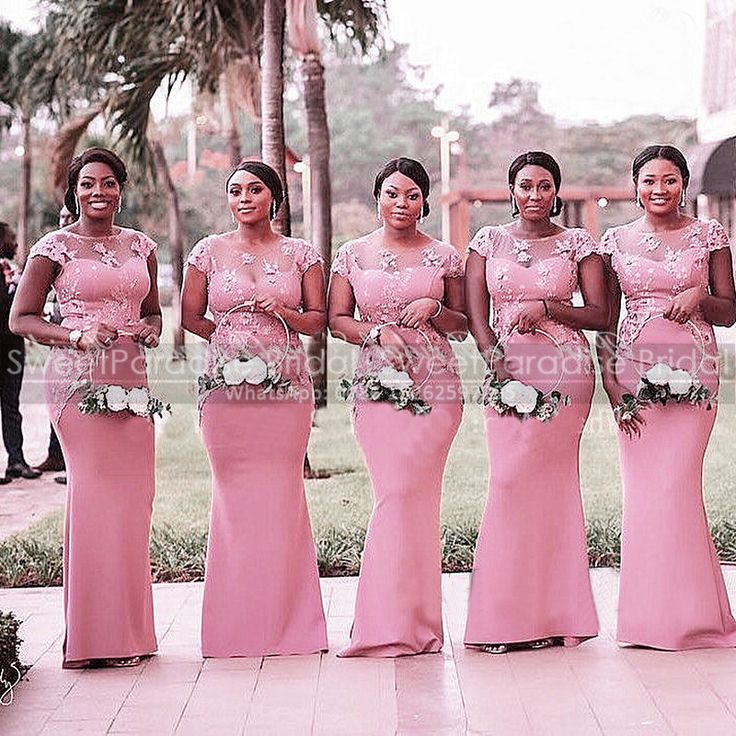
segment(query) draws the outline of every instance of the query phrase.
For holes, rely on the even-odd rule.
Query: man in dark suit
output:
[[[41,472],[30,467],[25,460],[23,452],[22,418],[19,408],[19,400],[23,377],[25,358],[25,346],[24,339],[10,332],[8,322],[10,310],[20,274],[12,261],[18,248],[15,233],[7,223],[0,222],[0,407],[3,442],[9,457],[6,472],[0,483],[6,483],[15,478],[21,477],[30,479],[39,477]]]

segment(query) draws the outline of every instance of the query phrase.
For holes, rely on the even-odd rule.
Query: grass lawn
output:
[[[162,379],[171,373],[171,366],[153,370],[156,391],[175,402],[173,415],[166,421],[158,438],[157,491],[154,514],[153,557],[159,579],[193,579],[201,575],[210,498],[209,466],[199,433],[193,395],[194,360],[174,367],[184,373],[171,384]],[[306,481],[308,500],[323,574],[355,572],[371,507],[370,482],[352,432],[349,406],[334,398],[327,409],[318,412],[308,452],[313,469],[332,471],[331,478]],[[472,559],[472,550],[487,491],[487,461],[483,415],[480,406],[469,400],[447,466],[442,508],[445,569],[468,569]],[[618,560],[618,530],[621,500],[616,429],[604,394],[598,389],[583,437],[581,455],[582,489],[589,531],[592,564],[610,564]],[[736,409],[733,398],[733,365],[728,362],[723,375],[724,386],[716,424],[706,458],[705,499],[722,559],[736,560],[736,500],[733,464],[733,439],[736,435]],[[60,561],[56,557],[61,535],[61,514],[57,512],[2,546],[14,545],[15,562],[0,566],[0,584],[24,581],[32,585],[38,575],[18,576],[18,567],[37,565],[39,580],[54,578]],[[472,397],[478,382],[476,361],[464,373],[468,395]],[[460,357],[473,361],[474,349],[469,340],[455,348]],[[334,354],[349,357],[355,348],[332,342]],[[50,559],[34,563],[29,559],[39,553]],[[331,386],[334,390],[339,376],[331,376]]]

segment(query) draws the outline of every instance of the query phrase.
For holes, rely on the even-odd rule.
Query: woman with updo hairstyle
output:
[[[712,325],[731,326],[736,320],[736,297],[728,235],[717,220],[695,220],[684,212],[689,175],[686,159],[676,147],[652,144],[639,153],[633,161],[632,176],[643,215],[631,223],[607,230],[599,246],[607,265],[611,306],[609,325],[597,340],[603,383],[619,426],[619,450],[624,494],[617,640],[621,643],[671,650],[736,646],[736,627],[704,509],[702,486],[703,461],[717,413],[712,401],[719,387],[719,355]],[[673,391],[681,394],[698,383],[709,390],[711,401],[654,403],[636,412],[624,411],[624,395],[636,396],[645,378],[660,386],[665,375],[678,379]],[[619,325],[622,294],[627,312]]]
[[[560,167],[552,156],[539,150],[519,155],[509,166],[508,177],[513,223],[481,228],[471,242],[466,271],[469,328],[490,374],[484,386],[486,431],[490,470],[488,498],[478,537],[471,583],[465,644],[495,654],[518,648],[537,649],[560,644],[571,646],[597,635],[598,623],[590,584],[585,527],[580,489],[579,462],[580,439],[590,410],[594,387],[594,368],[584,329],[600,329],[609,319],[603,263],[588,232],[580,228],[565,229],[551,220],[562,211]],[[497,398],[517,410],[500,413]],[[541,402],[535,389],[543,394],[547,405],[532,416]],[[583,305],[573,305],[573,295],[580,290]],[[550,404],[556,390],[562,400],[555,408]],[[532,394],[516,404],[513,393]]]
[[[68,486],[64,538],[64,603],[65,613],[64,668],[94,665],[130,666],[156,651],[149,556],[149,535],[155,487],[154,428],[142,390],[147,387],[144,348],[157,346],[161,329],[161,314],[157,286],[156,244],[144,233],[115,224],[115,214],[120,211],[127,178],[126,166],[114,152],[103,148],[89,148],[70,162],[65,202],[75,221],[43,237],[32,247],[11,314],[11,330],[52,348],[45,368],[46,402],[66,460]],[[95,386],[108,385],[107,401],[116,407],[103,413],[82,414],[80,403],[88,379]],[[42,315],[48,292],[54,287],[62,318],[61,324],[48,323]],[[121,400],[130,390],[136,398],[135,410],[125,410]]]
[[[314,542],[303,485],[303,468],[312,422],[315,400],[300,335],[317,335],[326,325],[325,284],[321,257],[309,243],[274,232],[271,222],[285,197],[278,173],[261,161],[244,161],[226,178],[225,189],[235,229],[206,237],[195,245],[188,258],[182,300],[182,327],[209,341],[204,377],[200,378],[200,425],[212,472],[212,499],[202,617],[202,652],[205,657],[263,656],[314,653],[328,649]]]
[[[374,505],[364,547],[350,645],[338,655],[389,657],[439,651],[443,643],[439,514],[443,475],[448,454],[462,416],[462,391],[456,361],[448,339],[463,340],[467,333],[462,280],[463,263],[456,249],[423,233],[417,226],[428,213],[429,177],[420,162],[402,156],[388,162],[375,177],[374,190],[380,227],[372,232],[340,247],[333,264],[329,298],[329,323],[332,335],[360,347],[354,382],[353,427],[371,476]],[[413,407],[387,399],[390,390],[403,390],[412,392],[417,402]],[[370,400],[377,397],[380,388],[384,400]]]

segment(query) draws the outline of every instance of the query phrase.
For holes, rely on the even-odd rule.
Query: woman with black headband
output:
[[[182,298],[182,326],[209,341],[205,373],[200,379],[200,424],[212,471],[212,502],[202,618],[202,652],[205,657],[257,656],[315,653],[328,648],[315,551],[302,477],[314,406],[311,382],[299,334],[318,334],[325,326],[325,286],[321,258],[311,244],[273,232],[271,222],[284,198],[281,181],[274,169],[259,161],[244,161],[227,178],[226,191],[235,230],[207,237],[196,244],[189,257]]]
[[[598,624],[590,584],[578,465],[580,438],[589,413],[594,387],[594,372],[588,343],[581,329],[599,329],[608,319],[606,286],[602,258],[594,253],[593,238],[583,229],[564,229],[551,220],[562,211],[560,166],[545,152],[530,152],[517,157],[509,168],[508,179],[514,223],[481,228],[471,243],[466,272],[469,327],[490,372],[483,389],[490,470],[489,495],[477,543],[471,585],[465,643],[497,654],[514,647],[540,648],[556,644],[572,645],[597,634]],[[579,287],[584,306],[573,306],[572,297]],[[492,302],[493,324],[488,322]]]
[[[67,462],[68,486],[64,543],[64,603],[65,613],[64,668],[77,668],[89,665],[130,666],[156,651],[149,556],[149,536],[155,485],[154,427],[150,416],[142,346],[156,347],[162,327],[157,285],[156,244],[143,233],[115,224],[127,179],[126,166],[114,152],[103,148],[91,148],[74,158],[69,167],[65,204],[76,219],[72,224],[47,234],[32,247],[11,314],[11,330],[52,347],[45,369],[47,404]],[[42,317],[46,297],[52,285],[58,295],[62,324],[51,324]]]

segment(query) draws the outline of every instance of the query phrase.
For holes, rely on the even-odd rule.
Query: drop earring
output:
[[[519,216],[520,212],[516,201],[513,195],[510,196],[511,208],[511,214],[514,218],[518,216]]]
[[[78,197],[75,193],[74,195],[74,199],[76,212],[77,217],[81,216],[81,212],[80,203]]]
[[[636,199],[636,203],[637,207],[643,208],[643,204],[637,191]]]
[[[683,189],[679,205],[681,208],[685,208],[687,203],[686,200],[686,190]]]
[[[376,202],[376,218],[378,222],[382,221],[380,210],[380,206],[378,202]]]
[[[233,212],[231,210],[231,219],[234,225],[237,221],[235,216]]]
[[[122,195],[119,199],[119,201],[117,209],[117,213],[120,213],[122,210],[122,206],[123,200]]]

